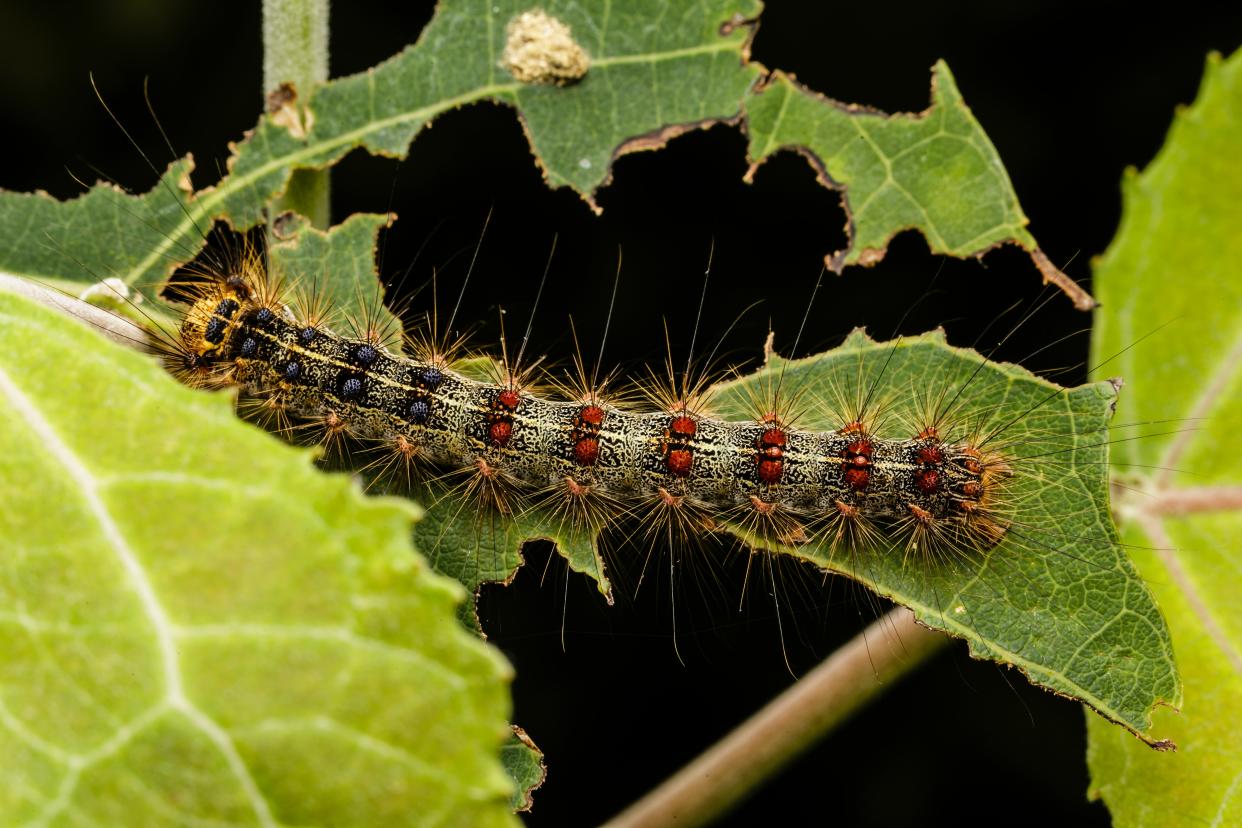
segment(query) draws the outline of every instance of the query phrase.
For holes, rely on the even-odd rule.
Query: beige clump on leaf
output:
[[[590,66],[590,57],[574,39],[569,27],[563,22],[540,9],[532,9],[513,18],[507,26],[507,41],[501,57],[500,65],[522,83],[566,85],[576,82],[585,76]]]
[[[275,124],[285,127],[293,137],[300,140],[305,138],[314,121],[312,112],[299,106],[297,89],[292,82],[283,82],[267,94],[265,103],[267,112]]]

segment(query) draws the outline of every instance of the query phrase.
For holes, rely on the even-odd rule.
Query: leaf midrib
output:
[[[197,227],[195,220],[216,215],[215,209],[225,199],[263,177],[284,169],[301,168],[298,163],[309,158],[361,142],[368,135],[409,122],[432,119],[446,111],[491,97],[502,98],[515,95],[526,85],[515,81],[502,84],[488,83],[456,96],[366,124],[353,130],[305,146],[296,151],[270,160],[241,175],[231,175],[201,198],[187,206],[188,215],[166,234],[163,241],[121,277],[125,283],[132,286],[144,274],[180,239]],[[630,64],[654,64],[662,61],[739,50],[738,44],[729,38],[718,42],[701,46],[647,53],[594,59],[591,64],[594,69]],[[320,165],[309,165],[308,168],[319,169],[328,166],[331,162]]]

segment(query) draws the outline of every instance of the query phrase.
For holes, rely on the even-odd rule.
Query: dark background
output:
[[[843,216],[836,195],[819,187],[804,160],[787,153],[764,165],[752,186],[743,183],[745,140],[737,128],[719,127],[680,138],[664,151],[623,157],[594,217],[573,192],[546,190],[511,111],[483,105],[446,115],[418,136],[404,165],[353,153],[334,172],[334,217],[392,207],[401,217],[383,245],[385,277],[417,286],[439,267],[442,305],[460,288],[487,211],[495,211],[461,310],[480,347],[496,342],[498,308],[506,309],[511,339],[524,327],[554,233],[560,240],[531,338],[534,351],[564,365],[573,353],[565,319],[572,313],[590,358],[598,347],[619,246],[625,254],[622,280],[605,362],[637,377],[641,364],[663,360],[666,319],[677,360],[684,361],[708,250],[716,248],[699,340],[714,346],[745,307],[758,301],[721,343],[729,367],[752,364],[769,324],[789,350],[824,254],[843,245]],[[1105,249],[1120,216],[1119,178],[1126,165],[1146,165],[1160,146],[1174,107],[1193,100],[1208,49],[1230,52],[1242,41],[1242,7],[1169,5],[1153,16],[1121,3],[955,4],[952,13],[924,4],[770,3],[754,42],[754,57],[833,97],[893,111],[918,111],[927,105],[930,65],[946,57],[970,106],[999,150],[1042,248],[1075,279],[1088,281],[1090,258]],[[739,612],[745,558],[709,544],[683,560],[675,580],[653,576],[633,595],[634,566],[622,573],[617,607],[606,607],[591,585],[536,545],[513,585],[485,589],[480,610],[486,629],[517,667],[514,717],[545,750],[551,768],[528,825],[585,825],[599,822],[667,776],[793,681],[782,654],[801,675],[884,608],[851,586],[778,561],[779,624],[764,582],[754,579]],[[0,122],[9,147],[0,187],[70,196],[100,174],[139,191],[155,179],[95,100],[86,76],[92,70],[112,107],[162,168],[169,156],[143,110],[142,78],[149,75],[154,106],[178,151],[196,154],[199,186],[213,180],[232,140],[253,123],[260,105],[259,3],[146,3],[5,3],[0,10]],[[772,824],[784,816],[849,825],[972,824],[1000,819],[1016,824],[1107,824],[1104,807],[1086,801],[1084,714],[1079,706],[1031,687],[1016,672],[970,660],[957,642],[761,790],[726,822],[731,825]],[[933,258],[919,235],[903,234],[879,267],[828,277],[798,351],[805,355],[831,346],[856,324],[883,338],[945,325],[956,344],[992,345],[1017,319],[983,330],[1016,301],[1028,309],[1041,293],[1037,274],[1024,253],[1002,248],[978,263]],[[361,71],[411,42],[432,12],[428,3],[338,3],[333,11],[332,74]],[[1066,366],[1081,380],[1090,319],[1057,298],[995,354],[1043,371]],[[1063,346],[1029,356],[1049,341],[1077,331]]]

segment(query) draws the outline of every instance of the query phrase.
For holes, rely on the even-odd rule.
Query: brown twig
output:
[[[688,828],[704,824],[726,812],[792,760],[948,642],[949,637],[917,625],[911,612],[899,607],[879,619],[757,713],[650,793],[605,824],[604,828],[660,828],[667,825]]]

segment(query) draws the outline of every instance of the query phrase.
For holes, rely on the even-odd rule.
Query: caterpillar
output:
[[[1030,607],[1005,607],[1002,615],[1059,613],[1054,579],[1093,576],[1116,567],[1125,556],[1109,526],[1100,526],[1108,430],[1106,397],[1116,388],[1100,383],[1071,392],[971,352],[947,348],[943,335],[877,343],[856,332],[836,353],[789,363],[771,353],[757,386],[742,378],[706,394],[698,384],[670,379],[640,406],[577,371],[581,380],[552,394],[516,361],[461,362],[430,330],[406,338],[403,356],[385,327],[366,315],[342,326],[316,285],[293,286],[260,251],[249,248],[208,258],[196,281],[180,286],[186,310],[175,333],[164,340],[164,358],[175,373],[194,386],[241,388],[244,407],[290,437],[324,441],[334,455],[344,441],[358,442],[380,458],[369,463],[372,485],[402,489],[431,509],[416,530],[416,541],[437,567],[473,588],[513,577],[524,540],[552,539],[571,568],[587,574],[612,603],[614,574],[636,592],[649,573],[664,570],[674,591],[681,572],[713,567],[713,552],[681,554],[711,536],[730,538],[759,562],[743,576],[768,581],[783,655],[782,592],[772,553],[783,552],[859,581],[875,591],[933,609],[951,631],[983,641],[1004,633],[994,616],[1006,580],[1031,583]],[[1065,612],[1051,628],[1056,636],[1084,634],[1091,622]],[[676,592],[671,595],[672,650],[680,656]],[[473,604],[463,611],[473,624],[485,621]],[[1029,567],[1051,567],[1052,584]],[[654,556],[666,557],[667,569],[648,567]]]
[[[684,522],[708,527],[725,522],[749,524],[773,542],[796,544],[825,531],[836,542],[853,542],[882,530],[898,537],[908,549],[927,549],[933,554],[984,552],[1002,539],[1009,525],[1003,492],[1013,466],[981,433],[972,439],[945,439],[945,421],[959,400],[940,399],[904,438],[881,436],[869,401],[861,399],[831,432],[799,429],[773,399],[749,422],[728,421],[708,415],[692,396],[668,395],[661,410],[641,411],[610,403],[589,387],[576,399],[554,400],[528,390],[522,377],[510,372],[489,382],[454,371],[450,359],[427,350],[408,358],[389,351],[377,330],[360,338],[345,338],[314,319],[301,318],[272,291],[257,256],[242,257],[244,267],[198,286],[170,354],[174,370],[195,385],[237,385],[272,409],[322,423],[329,438],[342,434],[381,445],[403,460],[466,473],[483,506],[507,515],[536,503],[550,504],[594,527],[612,521],[609,511],[643,511],[625,503],[644,502],[653,510],[682,511]]]
[[[938,568],[961,566],[961,581],[990,558],[1005,539],[1071,556],[1070,547],[1092,545],[1109,560],[1119,554],[1111,527],[1089,526],[1102,506],[1097,496],[1083,497],[1056,522],[1039,501],[1070,486],[1098,490],[1101,468],[1082,468],[1081,459],[1101,444],[1070,445],[1080,429],[1099,436],[1108,426],[1097,417],[1084,424],[1039,424],[1049,401],[1065,407],[1062,388],[1035,385],[1029,405],[988,398],[980,372],[988,361],[980,356],[956,382],[906,380],[897,391],[887,367],[902,345],[878,348],[880,368],[860,354],[854,376],[839,376],[834,390],[803,394],[794,376],[782,390],[783,363],[768,389],[726,412],[686,386],[648,393],[659,405],[638,409],[583,380],[573,394],[551,399],[528,375],[504,368],[485,379],[461,371],[450,349],[413,341],[413,357],[400,357],[384,333],[364,324],[356,337],[340,336],[322,297],[298,304],[259,252],[249,250],[223,259],[185,289],[186,310],[176,335],[162,342],[170,368],[193,385],[235,385],[252,398],[248,406],[287,433],[315,424],[331,449],[345,439],[361,439],[386,458],[378,465],[425,472],[437,482],[454,481],[473,498],[476,526],[486,530],[546,511],[542,525],[568,526],[589,547],[603,528],[635,518],[648,535],[680,540],[723,529],[754,549],[799,549],[800,556],[873,585],[883,581],[861,570],[877,566],[862,550],[895,556],[903,568],[912,556]],[[509,578],[510,564],[483,565],[482,542],[471,584]],[[576,564],[604,584],[604,567],[595,549],[591,566],[581,563]],[[815,401],[812,422],[799,409],[801,395]],[[467,504],[454,506],[453,519],[472,516]],[[285,421],[290,415],[303,421],[296,430]]]
[[[430,485],[415,498],[432,508],[415,529],[415,542],[436,567],[471,587],[512,578],[521,542],[533,538],[553,539],[572,569],[589,573],[609,597],[608,570],[627,562],[599,540],[621,526],[653,549],[713,534],[732,538],[762,562],[757,571],[770,576],[778,552],[850,577],[914,609],[921,621],[970,640],[974,654],[1017,665],[1039,684],[1079,698],[1137,732],[1147,707],[1108,694],[1107,665],[1128,643],[1110,615],[1079,606],[1076,584],[1127,597],[1126,615],[1162,629],[1157,611],[1137,580],[1108,517],[1107,458],[1113,385],[1101,382],[1069,390],[972,351],[949,348],[942,333],[879,344],[856,332],[837,351],[803,360],[783,360],[769,343],[764,369],[712,389],[670,369],[666,389],[647,382],[648,406],[633,405],[583,372],[570,393],[550,394],[519,359],[468,366],[435,333],[395,340],[382,321],[363,317],[347,337],[333,319],[340,304],[314,285],[324,272],[298,286],[269,265],[268,251],[246,248],[199,258],[207,264],[168,288],[185,309],[169,335],[154,331],[168,366],[190,385],[241,388],[248,409],[292,437],[315,429],[329,447],[359,439],[380,455],[369,471],[423,477]],[[1069,669],[1057,659],[1075,648],[1086,654]],[[281,238],[286,221],[275,217],[266,232]]]
[[[1082,697],[1105,675],[1085,661],[1068,681],[1052,663],[1056,650],[1093,635],[1108,618],[1083,611],[1061,583],[1089,583],[1124,589],[1132,571],[1106,512],[1110,411],[1118,385],[1100,382],[1068,390],[1012,365],[948,346],[942,333],[878,343],[857,331],[837,350],[800,360],[782,360],[770,344],[764,369],[711,388],[670,371],[662,389],[647,381],[646,404],[637,404],[578,367],[578,382],[540,382],[517,360],[459,360],[431,323],[400,341],[366,309],[351,322],[334,315],[315,274],[283,274],[256,248],[208,260],[196,279],[179,285],[185,309],[177,329],[163,340],[164,360],[191,385],[240,387],[245,408],[295,440],[319,439],[332,449],[353,441],[379,456],[360,471],[379,490],[404,489],[430,510],[415,529],[415,541],[436,567],[474,589],[513,578],[525,540],[552,539],[570,569],[583,572],[613,601],[611,575],[622,575],[635,590],[655,571],[675,579],[713,557],[686,550],[720,536],[757,562],[743,577],[767,580],[783,655],[785,648],[777,557],[790,556],[840,574],[915,608],[926,621],[970,640],[977,653],[1018,664],[1036,681]],[[672,647],[680,658],[674,593]],[[666,556],[667,567],[649,568],[653,556]],[[482,624],[472,604],[465,616]]]

